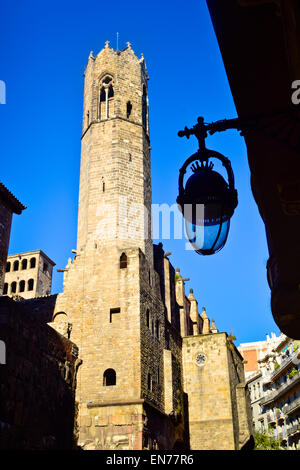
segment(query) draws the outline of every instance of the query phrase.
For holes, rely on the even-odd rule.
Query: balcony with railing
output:
[[[273,411],[269,411],[267,414],[267,420],[268,424],[271,424],[276,422],[276,420],[275,413]]]
[[[278,409],[273,410],[269,410],[267,413],[267,420],[269,424],[270,424],[281,421],[285,419],[285,415],[284,414],[281,410],[277,408]]]
[[[293,400],[290,404],[285,407],[285,413],[288,414],[289,414],[295,411],[300,408],[300,397],[296,398],[298,399]]]
[[[279,366],[271,375],[271,379],[273,382],[276,378],[276,377],[280,375],[282,371],[292,364],[295,359],[298,359],[298,355],[300,354],[300,350],[298,348],[297,350],[293,352],[290,356],[288,356],[283,359],[282,360]]]
[[[261,400],[261,404],[263,405],[267,403],[270,403],[281,396],[282,395],[290,390],[296,383],[300,381],[300,371],[298,370],[293,376],[293,377],[287,379],[287,381],[281,385],[281,386],[274,390],[266,396]]]
[[[293,434],[300,433],[300,425],[298,424],[294,425],[293,425],[288,428],[287,431],[288,436],[295,435]]]
[[[267,374],[263,377],[262,381],[263,385],[266,385],[271,383],[272,381],[271,374]]]
[[[260,403],[262,404],[260,405],[264,405],[268,403],[268,402],[272,402],[273,398],[276,394],[276,391],[272,391],[274,392],[270,392],[264,397],[263,397]]]

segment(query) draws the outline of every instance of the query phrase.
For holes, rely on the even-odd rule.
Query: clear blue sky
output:
[[[137,55],[144,54],[149,72],[150,132],[152,151],[152,178],[153,202],[173,204],[176,200],[178,171],[184,161],[197,147],[195,139],[180,139],[177,134],[178,129],[195,124],[198,116],[203,115],[207,122],[237,116],[220,54],[205,1],[190,1],[185,4],[176,0],[144,2],[65,1],[21,0],[2,3],[1,14],[0,80],[5,80],[7,89],[7,105],[0,105],[1,151],[1,180],[28,208],[19,216],[14,216],[9,253],[41,249],[57,263],[56,268],[64,268],[76,243],[81,128],[83,89],[83,73],[90,51],[99,52],[107,39],[116,49],[116,33],[119,32],[119,49],[125,48],[128,40]],[[164,251],[173,251],[170,259],[175,267],[179,266],[183,277],[188,277],[187,294],[192,286],[200,307],[205,306],[209,316],[214,319],[220,331],[232,331],[237,338],[236,343],[261,340],[271,331],[279,332],[270,311],[270,294],[266,279],[266,264],[268,256],[264,228],[250,189],[250,177],[244,140],[236,131],[232,130],[208,137],[207,146],[219,151],[231,159],[239,196],[239,205],[233,217],[228,240],[224,249],[216,255],[203,257],[185,249],[185,240],[164,241]],[[52,293],[62,291],[62,274],[54,272]]]

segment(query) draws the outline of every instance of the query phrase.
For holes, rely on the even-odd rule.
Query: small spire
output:
[[[195,300],[194,294],[193,293],[193,289],[190,289],[189,296],[187,297],[191,300]]]
[[[228,337],[228,341],[230,342],[234,342],[232,341],[236,340],[236,338],[232,333],[230,328],[230,333]]]
[[[180,272],[180,268],[177,267],[176,270],[176,272],[180,273],[178,272]]]
[[[130,50],[131,46],[131,44],[128,40],[128,42],[126,42],[127,48],[129,48]]]
[[[108,48],[109,46],[110,41],[106,40],[108,41],[105,41],[105,48]]]
[[[205,307],[203,307],[202,310],[202,314],[200,316],[203,318],[207,318],[208,320],[208,317],[206,313]]]
[[[203,321],[202,330],[202,334],[206,334],[204,335],[210,334],[210,321],[207,315],[204,306],[203,309],[201,316],[200,314],[200,318],[201,317]]]
[[[212,333],[218,333],[218,329],[216,328],[215,321],[213,318],[211,323],[210,330]]]
[[[143,66],[145,71],[146,71],[146,67],[145,60],[143,53],[141,53],[141,58],[139,59],[139,63]]]

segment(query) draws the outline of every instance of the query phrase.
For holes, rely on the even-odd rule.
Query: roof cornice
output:
[[[4,184],[0,182],[0,198],[9,209],[11,209],[13,213],[20,214],[26,208],[8,189]]]

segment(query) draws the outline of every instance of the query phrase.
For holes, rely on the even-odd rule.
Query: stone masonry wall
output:
[[[167,257],[166,257],[161,243],[158,244],[153,246],[154,250],[154,263],[155,269],[159,275],[160,281],[161,293],[161,297],[166,309],[166,315],[169,322],[180,332],[180,323],[179,306],[176,300],[175,283],[175,272],[174,268]]]
[[[253,433],[252,424],[252,418],[250,419],[249,413],[251,409],[247,388],[245,382],[245,376],[243,359],[239,352],[229,338],[227,339],[228,345],[228,358],[230,382],[230,386],[232,405],[232,413],[236,448],[239,449],[247,443]]]
[[[172,427],[172,423],[164,413],[164,373],[163,352],[165,345],[165,326],[164,307],[160,299],[160,291],[158,275],[140,250],[126,250],[127,268],[120,269],[121,251],[112,250],[101,250],[98,246],[89,257],[78,254],[65,273],[64,293],[58,295],[53,318],[57,329],[56,319],[62,316],[62,321],[71,323],[71,339],[78,345],[82,362],[78,375],[77,400],[80,404],[79,413],[79,445],[85,448],[118,448],[127,449],[142,448],[141,433],[143,429],[143,421],[137,407],[146,399],[148,403],[148,411],[154,420],[166,421],[165,426]],[[116,386],[105,386],[103,382],[103,372],[112,367],[116,372]],[[114,318],[110,322],[110,308],[120,307],[120,313],[113,314]],[[146,312],[148,308],[150,313],[150,329],[146,323]],[[161,436],[157,439],[158,445],[166,445]],[[148,373],[151,373],[151,385],[148,389]],[[173,349],[173,332],[169,343]],[[156,321],[160,322],[157,336]],[[153,428],[149,434],[154,435]],[[176,358],[179,350],[177,345]],[[157,415],[162,417],[153,418]]]
[[[179,307],[176,300],[175,285],[175,271],[168,258],[164,256],[162,244],[154,245],[154,264],[160,279],[160,288],[165,309],[165,329],[163,359],[164,381],[164,412],[174,417],[180,406],[182,409],[181,421],[183,422],[183,403],[184,399],[182,391],[183,384],[182,371],[182,341],[180,333],[180,328]],[[182,430],[175,438],[183,440]]]
[[[85,434],[86,438],[79,441],[80,446],[86,450],[141,450],[143,445],[142,439],[144,419],[143,414],[143,407],[142,400],[130,403],[123,400],[124,402],[107,404],[95,403],[89,404],[87,409],[89,413],[81,418],[81,427],[86,428]]]
[[[232,412],[230,381],[228,368],[227,335],[223,333],[193,336],[183,338],[183,364],[184,390],[188,397],[188,411],[190,446],[192,450],[225,450],[236,449]],[[199,355],[203,355],[204,361],[198,365],[196,360]]]
[[[37,285],[36,296],[50,295],[51,293],[52,278],[53,266],[41,255],[38,260],[39,267],[38,272]],[[47,268],[45,271],[44,268],[44,262],[47,266]]]
[[[39,322],[34,313],[29,313],[20,302],[16,302],[5,296],[0,298],[0,319],[1,339],[6,343],[6,364],[0,365],[0,449],[71,449],[74,445],[73,430],[74,426],[75,396],[77,357],[78,351],[75,345],[57,333],[47,325]]]
[[[141,305],[140,309],[141,347],[141,396],[154,404],[163,411],[164,408],[164,384],[163,355],[165,332],[165,321],[164,306],[161,301],[160,292],[159,277],[142,253],[141,252],[140,263],[140,299]],[[147,309],[149,313],[149,326],[147,326]],[[150,385],[149,382],[149,374],[150,376]]]
[[[91,403],[95,405],[99,403],[103,406],[116,402],[120,403],[125,400],[135,402],[141,398],[140,309],[140,285],[139,280],[141,251],[137,249],[126,250],[127,260],[127,265],[126,269],[120,269],[120,257],[123,251],[92,246],[90,250],[86,249],[84,254],[77,255],[65,274],[64,287],[64,293],[58,295],[54,315],[63,311],[67,316],[66,321],[71,324],[71,338],[79,347],[82,364],[79,370],[76,394],[76,400],[80,403],[79,416],[80,438],[81,443],[91,439],[93,434],[92,428],[95,424],[92,420],[92,427],[85,425],[86,421],[90,421],[90,409],[87,405]],[[104,383],[104,374],[107,369],[113,369],[116,374],[116,385],[108,386]]]

